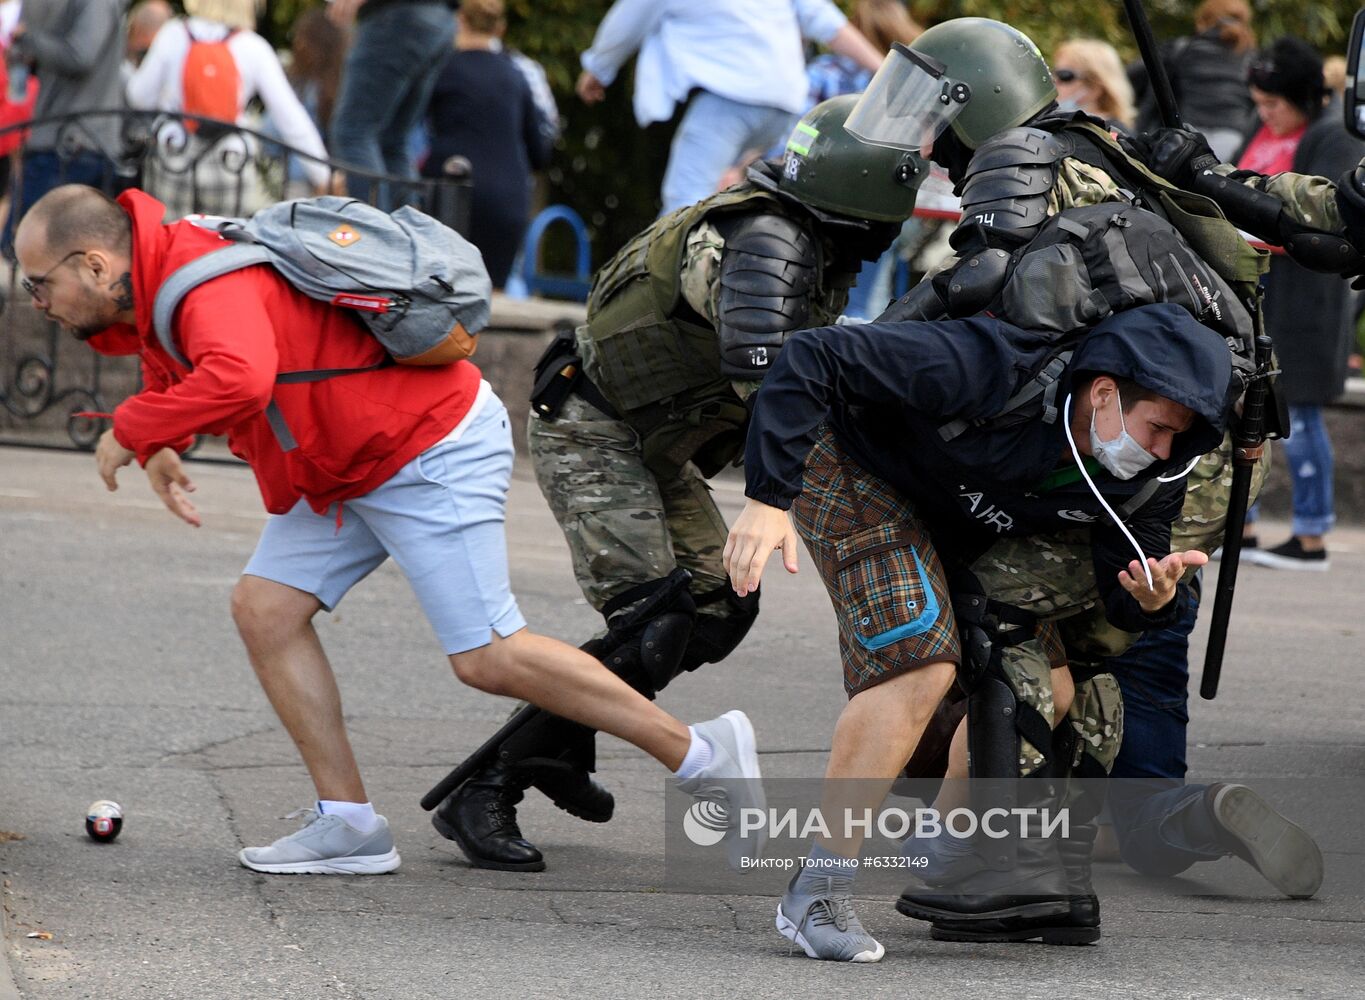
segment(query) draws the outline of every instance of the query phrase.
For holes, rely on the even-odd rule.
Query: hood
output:
[[[137,354],[145,338],[154,338],[152,317],[155,296],[169,264],[180,264],[206,251],[222,240],[217,234],[189,223],[165,225],[162,221],[166,211],[164,205],[155,198],[138,189],[129,189],[118,196],[116,201],[130,217],[132,226],[132,277],[136,325],[115,324],[92,336],[87,343],[99,353],[110,355]]]
[[[115,324],[94,335],[87,341],[94,350],[104,355],[126,355],[138,353],[140,346],[140,332],[151,330],[152,302],[156,288],[150,284],[149,276],[160,274],[168,240],[167,229],[162,223],[166,209],[157,199],[137,189],[129,189],[118,196],[116,201],[130,216],[132,227],[132,275],[136,325]]]
[[[1128,378],[1147,389],[1188,407],[1196,416],[1190,429],[1176,436],[1170,464],[1212,451],[1221,444],[1237,396],[1230,353],[1223,336],[1197,322],[1185,309],[1169,303],[1157,303],[1123,311],[1105,319],[1086,334],[1075,349],[1070,367],[1074,383],[1085,373],[1104,373]]]
[[[171,228],[162,224],[167,210],[157,199],[139,190],[131,189],[120,194],[116,200],[130,216],[132,221],[133,269],[133,290],[138,331],[150,331],[152,327],[153,300],[165,260],[166,251],[171,239]]]

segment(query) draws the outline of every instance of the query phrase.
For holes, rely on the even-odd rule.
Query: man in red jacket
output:
[[[140,354],[144,389],[118,406],[95,454],[100,476],[113,491],[118,469],[137,459],[167,509],[194,527],[201,523],[179,455],[197,433],[226,434],[232,451],[251,465],[271,517],[232,597],[233,615],[261,685],[297,746],[316,787],[318,802],[301,830],[266,847],[241,850],[242,865],[269,873],[375,874],[400,865],[387,822],[371,805],[349,743],[334,675],[310,620],[391,555],[404,571],[459,679],[484,691],[522,699],[632,742],[675,771],[685,792],[729,802],[731,864],[761,849],[759,837],[739,838],[739,809],[764,806],[751,726],[740,711],[688,728],[637,693],[585,652],[528,631],[509,588],[502,526],[513,453],[506,410],[468,361],[432,368],[389,366],[306,384],[276,385],[281,371],[364,368],[384,360],[384,350],[352,314],[306,297],[269,266],[250,267],[209,281],[187,293],[174,318],[172,334],[189,369],[160,346],[152,326],[152,303],[163,280],[186,262],[227,245],[217,234],[184,222],[162,226],[163,206],[145,193],[129,190],[116,203],[92,188],[68,184],[37,201],[19,227],[15,250],[36,308],[103,354]],[[297,444],[284,451],[265,414],[272,400]]]

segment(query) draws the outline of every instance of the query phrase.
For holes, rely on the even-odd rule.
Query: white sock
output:
[[[679,778],[684,780],[694,776],[704,769],[711,761],[713,757],[713,750],[710,744],[698,734],[694,727],[688,726],[691,737],[690,747],[675,774]]]
[[[359,803],[346,801],[318,800],[318,811],[325,815],[338,815],[353,828],[363,834],[372,833],[379,825],[379,818],[370,802]]]

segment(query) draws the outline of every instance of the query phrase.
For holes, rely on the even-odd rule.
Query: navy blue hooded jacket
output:
[[[1075,467],[1065,436],[1062,403],[1087,373],[1121,376],[1194,411],[1192,427],[1175,436],[1170,457],[1125,482],[1098,468],[1090,475],[1109,504],[1118,509],[1158,476],[1178,473],[1194,458],[1219,447],[1233,400],[1231,359],[1225,341],[1177,306],[1157,303],[1107,317],[1078,341],[1057,393],[1058,418],[1049,424],[1039,415],[1015,424],[988,422],[1055,352],[1056,340],[988,317],[929,322],[878,323],[818,328],[793,334],[755,396],[745,455],[747,497],[786,510],[800,492],[803,467],[822,423],[827,421],[840,445],[856,463],[904,493],[950,554],[969,562],[1000,537],[1041,534],[1090,525],[1096,579],[1110,622],[1132,632],[1169,624],[1180,613],[1183,598],[1150,616],[1118,585],[1117,575],[1137,555],[1082,480],[1044,490],[1041,483],[1057,470]],[[1184,502],[1184,479],[1162,485],[1127,521],[1147,555],[1159,559],[1170,552],[1170,529]],[[939,433],[941,425],[958,419],[988,421],[945,443]]]

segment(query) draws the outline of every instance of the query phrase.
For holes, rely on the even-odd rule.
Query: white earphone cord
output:
[[[1090,476],[1078,451],[1071,431],[1070,422],[1072,395],[1068,394],[1064,404],[1064,430],[1075,461],[1085,481],[1100,504],[1119,528],[1138,554],[1149,589],[1155,589],[1146,554],[1128,528],[1099,492]]]
[[[1195,457],[1180,473],[1170,476],[1157,477],[1159,482],[1166,483],[1176,481],[1187,476],[1202,459],[1204,456],[1200,455]]]

